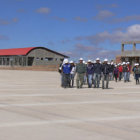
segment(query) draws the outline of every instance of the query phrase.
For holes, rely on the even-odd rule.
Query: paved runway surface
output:
[[[1,70],[0,73],[0,140],[140,140],[140,85],[135,85],[135,82],[131,76],[132,81],[128,83],[120,82],[110,82],[110,89],[88,89],[86,85],[83,89],[62,89],[60,86],[60,75],[56,72],[44,72],[22,71],[8,71]]]

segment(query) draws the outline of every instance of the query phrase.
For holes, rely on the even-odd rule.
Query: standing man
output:
[[[65,58],[64,63],[62,66],[63,78],[64,82],[63,85],[64,83],[64,88],[70,87],[70,79],[71,65],[69,63],[68,59],[66,59]]]
[[[102,89],[104,89],[104,83],[106,80],[106,89],[108,89],[109,81],[110,65],[109,67],[108,63],[108,59],[104,59],[104,64],[102,66],[102,75],[103,73],[102,78]]]
[[[127,69],[128,67],[127,76],[127,80],[129,83],[130,79],[130,75],[131,69],[130,62],[127,62]]]
[[[128,74],[127,76],[128,72],[128,68],[125,62],[123,62],[123,69],[124,81],[125,83],[127,80],[127,78]]]
[[[91,61],[92,60],[88,60],[87,69],[87,76],[88,84],[88,88],[91,88],[92,87],[93,73],[93,65]]]
[[[70,79],[70,85],[73,89],[74,83],[74,79],[76,71],[76,67],[73,61],[70,61],[71,66]]]
[[[115,81],[117,82],[119,74],[119,66],[117,65],[115,65],[114,72]]]
[[[140,70],[139,64],[137,63],[135,68],[134,71],[136,81],[136,85],[139,84],[139,80]]]
[[[81,58],[80,57],[79,62],[76,66],[77,80],[76,78],[77,88],[82,88],[84,81],[84,77],[86,73],[86,66],[83,62],[83,58]],[[79,83],[80,83],[80,84],[79,85]]]
[[[94,77],[93,75],[94,83],[94,88],[97,88],[95,87],[99,88],[100,80],[101,76],[102,66],[100,63],[100,59],[98,58],[97,57],[96,62],[94,65]]]
[[[114,68],[114,64],[115,63],[111,62],[110,67],[109,80],[112,81],[113,79],[113,74]]]
[[[122,78],[123,68],[120,62],[118,69],[119,71],[119,80],[120,82]]]

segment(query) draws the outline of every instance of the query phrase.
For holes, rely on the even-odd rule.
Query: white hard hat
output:
[[[91,60],[88,60],[88,62],[91,62]]]
[[[82,61],[83,61],[83,58],[78,59]]]
[[[72,61],[70,61],[70,63],[75,63]]]
[[[96,61],[99,61],[101,59],[97,58],[96,57]]]
[[[130,64],[130,62],[127,62],[127,64]]]
[[[104,59],[104,62],[107,62],[108,60],[109,59]]]
[[[87,62],[83,61],[84,64]]]
[[[112,63],[108,62],[108,66],[109,65]]]
[[[65,58],[64,63],[68,63],[69,62],[67,58],[66,60]]]
[[[111,66],[112,65],[115,63],[111,62]]]
[[[127,64],[125,63],[127,62],[123,62],[123,65]]]

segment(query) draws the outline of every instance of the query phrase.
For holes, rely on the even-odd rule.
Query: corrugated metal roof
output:
[[[40,49],[38,48],[44,49],[53,53],[55,53],[64,57],[69,57],[65,55],[54,51],[44,47],[29,47],[27,48],[18,48],[4,49],[0,49],[0,56],[8,56],[23,55],[27,55],[28,53],[34,49]]]
[[[29,47],[27,48],[18,48],[4,49],[0,49],[0,56],[5,56],[18,55],[25,55],[30,51],[35,48],[37,47]]]

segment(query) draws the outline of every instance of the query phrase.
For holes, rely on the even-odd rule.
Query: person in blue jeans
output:
[[[123,67],[124,81],[125,82],[127,82],[128,77],[127,79],[128,75],[128,68],[125,62],[122,64],[124,64]]]
[[[92,87],[93,73],[93,65],[91,61],[92,60],[88,60],[87,69],[87,78],[88,84],[88,88],[91,88]]]
[[[107,89],[108,89],[109,81],[110,65],[109,67],[108,63],[108,59],[104,59],[104,64],[102,66],[102,89],[106,88]],[[104,86],[105,80],[106,82],[106,86]]]
[[[94,70],[93,69],[94,73],[93,79],[94,81],[94,88],[99,88],[100,81],[101,79],[102,65],[101,63],[100,65],[100,60],[98,57],[96,60],[96,63],[95,63],[93,68]]]

